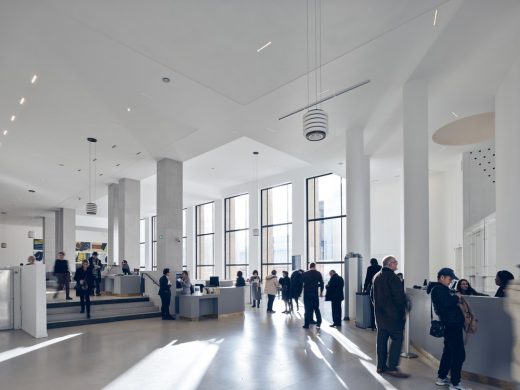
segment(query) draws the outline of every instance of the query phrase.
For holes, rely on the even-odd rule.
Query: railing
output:
[[[150,275],[146,273],[143,273],[140,275],[148,277],[156,286],[160,287],[160,284]]]

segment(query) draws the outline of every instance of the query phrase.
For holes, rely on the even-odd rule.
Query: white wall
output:
[[[16,225],[0,224],[0,243],[6,243],[8,248],[0,248],[0,266],[11,266],[18,265],[26,262],[28,256],[33,255],[33,239],[28,237],[28,231],[33,230],[35,233],[35,238],[40,239],[42,238],[43,232],[42,226],[28,226]]]
[[[80,229],[76,229],[76,241],[102,243],[106,243],[108,239],[108,230],[92,230]]]

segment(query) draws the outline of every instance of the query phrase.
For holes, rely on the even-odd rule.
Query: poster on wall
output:
[[[42,239],[34,239],[33,242],[33,254],[36,260],[37,261],[41,261],[43,260],[44,248],[44,240]]]
[[[98,257],[102,262],[106,262],[107,256],[107,243],[83,242],[76,242],[76,262],[80,263],[84,260],[88,260],[91,256],[93,252],[98,252]]]

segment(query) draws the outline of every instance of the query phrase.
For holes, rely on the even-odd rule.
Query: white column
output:
[[[306,189],[305,191],[306,179],[299,177],[297,178],[293,178],[292,183],[292,249],[290,253],[291,256],[300,256],[300,263],[295,265],[298,268],[307,269],[306,240],[305,231],[306,233],[306,226],[305,197]],[[292,258],[288,260],[292,261]]]
[[[65,252],[67,261],[69,259],[69,266],[73,269],[76,258],[75,250],[76,248],[76,241],[75,237],[76,233],[76,214],[74,209],[61,208],[56,211],[55,226],[55,251],[57,252],[61,251]]]
[[[346,131],[346,208],[347,252],[354,252],[362,255],[366,266],[370,257],[370,162],[369,157],[365,155],[364,148],[363,128],[353,128]],[[355,318],[355,303],[357,287],[359,283],[357,261],[354,259],[349,259],[349,274],[344,276],[349,278],[349,313],[344,313],[351,318]]]
[[[152,248],[152,239],[151,218],[146,216],[145,221],[145,269],[149,271],[153,270],[152,269],[152,254],[151,256]]]
[[[125,178],[119,180],[118,191],[118,257],[118,264],[122,264],[122,260],[127,260],[130,269],[139,268],[140,260],[140,250],[139,246],[140,240],[140,181],[131,179]]]
[[[187,269],[191,278],[195,277],[195,207],[188,207],[186,210],[186,236],[187,234],[186,243],[186,257]]]
[[[182,219],[183,197],[183,166],[182,162],[169,159],[163,159],[157,162],[157,269],[161,272],[163,268],[168,267],[173,271],[182,271]]]
[[[54,262],[56,258],[56,218],[55,214],[48,215],[43,218],[43,228],[44,250],[44,257],[43,261],[45,264],[46,272],[50,272],[53,270]]]
[[[403,88],[403,171],[402,175],[403,197],[403,218],[402,222],[403,258],[399,267],[401,269],[404,260],[404,275],[406,287],[410,287],[416,284],[422,285],[422,281],[429,276],[429,206],[428,135],[428,92],[426,80],[415,79],[407,82]]]
[[[260,204],[260,193],[256,186],[256,182],[250,182],[249,199],[249,273],[248,278],[255,269],[261,274],[260,248],[261,238],[261,227]],[[259,234],[258,236],[253,235],[256,228]]]
[[[118,206],[118,183],[113,183],[108,185],[108,231],[107,256],[109,265],[113,265],[119,258],[118,254],[119,246],[118,218],[119,211]]]
[[[215,275],[216,275],[223,279],[225,274],[224,269],[224,211],[223,200],[221,199],[219,200],[215,200],[214,205],[214,227],[215,231],[214,238],[214,251],[215,271]],[[228,275],[228,279],[233,279],[235,275]]]
[[[518,198],[520,191],[520,177],[517,172],[520,165],[520,109],[520,61],[516,61],[504,79],[497,93],[495,100],[496,115],[495,120],[496,186],[496,270],[507,269],[517,277],[516,266],[519,262],[518,257],[518,234],[520,230],[520,202]]]

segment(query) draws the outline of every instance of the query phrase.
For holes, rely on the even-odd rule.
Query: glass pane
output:
[[[206,235],[197,237],[197,265],[214,265],[214,249],[213,245],[214,237],[213,235]]]
[[[261,193],[261,199],[262,217],[261,224],[264,226],[268,224],[268,208],[269,190],[262,190]]]
[[[282,272],[284,271],[288,271],[290,276],[291,272],[291,264],[273,264],[263,265],[262,268],[262,280],[264,281],[266,277],[267,276],[271,274],[272,270],[276,270],[278,274],[276,274],[278,278],[282,277]]]
[[[226,218],[226,230],[234,230],[245,229],[249,227],[249,197],[248,193],[243,195],[226,199],[226,209],[227,213]]]
[[[312,179],[307,179],[307,207],[308,219],[313,219],[315,218],[314,213],[314,205],[315,200],[314,196],[315,184],[315,178],[310,178]]]
[[[187,237],[186,220],[186,213],[187,213],[186,209],[183,209],[182,211],[183,229],[182,235],[183,237]]]
[[[268,262],[269,257],[268,256],[268,241],[269,243],[268,234],[268,228],[262,228],[262,244],[261,257],[262,263],[267,262]]]
[[[158,243],[154,242],[152,244],[152,270],[156,270],[157,268],[157,244]]]
[[[146,245],[145,243],[141,243],[140,246],[140,268],[144,268],[146,265]]]
[[[290,217],[292,214],[290,196],[290,184],[276,187],[269,189],[268,213],[268,224],[278,224],[291,222]]]
[[[342,215],[345,215],[346,213],[346,179],[344,178],[341,179],[342,197]]]
[[[289,232],[291,225],[283,225],[281,226],[276,226],[272,228],[269,228],[269,246],[268,251],[269,255],[269,262],[278,263],[289,263]]]
[[[152,218],[152,241],[157,241],[157,218],[158,217],[154,216]]]
[[[182,259],[183,269],[186,268],[187,264],[186,249],[187,242],[187,238],[185,237],[183,237],[182,242],[182,247],[183,257]]]
[[[333,270],[341,276],[343,276],[343,267],[342,263],[332,263],[330,264],[316,263],[316,270],[322,273],[323,281],[324,279],[325,285],[329,280],[330,278],[329,273],[332,269]]]
[[[226,264],[244,264],[248,263],[248,239],[249,233],[246,229],[242,231],[230,232],[226,233],[226,239],[227,237],[226,246]]]
[[[244,279],[248,279],[250,275],[249,274],[249,267],[247,266],[228,266],[227,269],[226,279],[235,281],[237,276],[237,271],[242,271]]]
[[[213,213],[214,203],[210,203],[202,205],[197,206],[197,234],[205,234],[214,232],[214,228]]]
[[[315,222],[311,221],[312,222],[308,222],[308,258],[309,262],[317,261],[316,260],[316,250],[317,248],[316,241],[315,226]]]
[[[140,243],[144,243],[146,240],[146,220],[144,219],[140,219]]]
[[[209,280],[210,278],[210,276],[215,276],[214,271],[214,267],[212,266],[208,266],[204,267],[197,267],[197,274],[196,278],[199,280]]]
[[[315,191],[314,218],[324,218],[343,215],[341,213],[342,202],[341,195],[341,177],[333,174],[323,176],[316,178]]]

